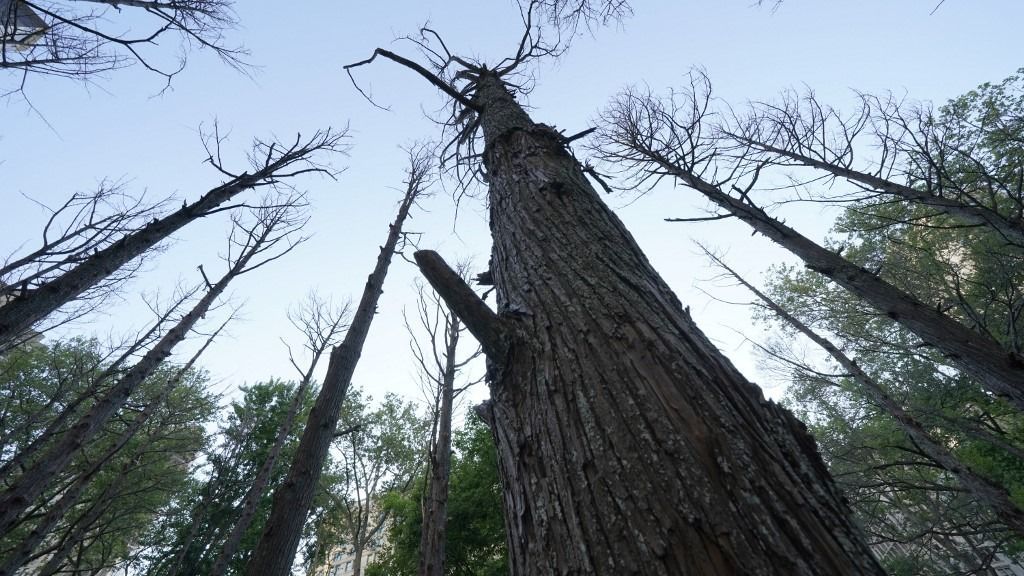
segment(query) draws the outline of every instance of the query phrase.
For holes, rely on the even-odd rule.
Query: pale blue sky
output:
[[[292,337],[284,320],[287,307],[312,287],[337,298],[358,297],[399,198],[404,156],[399,146],[438,135],[422,114],[445,103],[435,90],[410,72],[386,61],[356,71],[361,81],[390,112],[371,107],[351,86],[341,66],[368,56],[377,45],[412,55],[412,46],[392,40],[430,21],[454,51],[495,61],[513,51],[520,32],[517,12],[510,0],[445,1],[309,1],[300,3],[240,2],[237,8],[241,26],[230,38],[248,46],[257,69],[249,79],[224,66],[209,54],[197,53],[169,92],[156,96],[162,81],[139,68],[118,71],[91,87],[53,78],[31,78],[26,92],[45,122],[16,97],[0,107],[0,254],[36,238],[44,214],[21,194],[55,205],[72,192],[92,189],[102,178],[123,179],[129,188],[158,198],[173,194],[191,200],[219,182],[217,174],[204,164],[197,126],[216,120],[233,134],[229,149],[241,154],[251,136],[288,138],[329,126],[352,126],[352,154],[336,161],[347,169],[337,182],[309,178],[298,184],[311,192],[313,238],[285,260],[240,279],[233,290],[246,315],[203,360],[224,390],[270,376],[292,376],[279,336]],[[1000,80],[1022,65],[1024,3],[1014,0],[948,0],[931,16],[936,0],[787,0],[773,13],[746,0],[636,1],[636,15],[621,27],[598,30],[595,37],[582,36],[560,61],[541,65],[530,101],[535,119],[574,132],[583,130],[619,88],[642,83],[657,91],[684,84],[692,66],[706,69],[718,96],[734,104],[771,97],[783,89],[808,85],[824,100],[840,106],[851,101],[851,88],[875,93],[889,90],[940,103],[987,81]],[[630,205],[627,198],[608,199],[701,326],[751,379],[763,382],[754,355],[736,331],[761,339],[746,310],[710,301],[693,284],[711,275],[689,240],[695,237],[727,251],[730,262],[753,278],[786,255],[740,225],[724,222],[695,225],[665,224],[661,217],[695,215],[704,204],[692,192],[667,187]],[[356,380],[378,397],[388,390],[418,398],[401,318],[401,307],[410,301],[415,269],[396,259]],[[227,225],[223,218],[184,229],[164,255],[147,262],[148,272],[130,286],[126,302],[78,329],[100,333],[125,329],[146,319],[136,293],[183,278],[196,282],[195,265],[213,261]],[[438,249],[449,261],[470,255],[484,265],[490,246],[482,203],[469,201],[455,223],[451,199],[441,190],[406,227],[424,233],[422,246]],[[793,207],[783,213],[789,223],[820,237],[832,217],[816,207]],[[724,298],[747,299],[741,292],[722,292]]]

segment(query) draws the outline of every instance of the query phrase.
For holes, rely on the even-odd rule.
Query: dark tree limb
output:
[[[450,268],[440,255],[433,251],[421,250],[413,254],[416,262],[424,276],[435,290],[462,321],[478,341],[489,358],[499,359],[504,357],[507,346],[507,331],[500,317],[486,305],[455,271]]]
[[[369,64],[373,62],[377,56],[381,56],[406,67],[416,72],[426,79],[433,85],[465,107],[476,111],[480,109],[468,98],[432,72],[418,63],[382,48],[377,48],[371,57],[355,63],[343,66],[353,83],[365,97],[367,95],[358,86],[351,72],[353,68]],[[372,104],[372,99],[368,98]]]

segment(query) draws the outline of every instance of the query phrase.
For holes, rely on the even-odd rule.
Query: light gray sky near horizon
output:
[[[315,0],[300,3],[238,2],[239,28],[228,35],[251,50],[252,76],[240,75],[203,51],[193,54],[188,68],[160,96],[161,80],[138,67],[118,71],[90,86],[55,78],[31,77],[25,89],[34,111],[18,96],[3,103],[0,116],[0,255],[35,243],[47,214],[24,196],[55,206],[74,191],[89,191],[104,179],[123,181],[128,191],[192,201],[221,180],[207,164],[197,130],[215,121],[232,135],[225,149],[245,170],[243,154],[251,137],[288,139],[329,126],[351,128],[351,153],[334,161],[346,169],[336,181],[307,177],[296,184],[310,193],[312,238],[285,259],[239,279],[231,290],[235,302],[244,303],[243,316],[207,353],[202,363],[229,398],[239,385],[273,377],[293,377],[280,337],[299,343],[284,314],[312,288],[335,299],[358,298],[400,199],[405,156],[400,146],[440,136],[425,115],[446,103],[436,90],[411,72],[385,60],[355,71],[360,81],[389,112],[372,107],[351,85],[341,66],[367,57],[379,45],[413,56],[413,45],[394,41],[429,21],[453,51],[493,62],[513,52],[521,31],[517,11],[511,0],[338,2]],[[635,1],[635,15],[620,26],[581,36],[561,59],[536,69],[536,88],[528,99],[534,119],[575,133],[591,125],[599,110],[624,86],[645,85],[657,92],[685,85],[692,67],[707,71],[718,97],[736,106],[773,97],[783,89],[809,87],[823,100],[841,107],[853,105],[853,90],[894,93],[939,104],[987,81],[999,81],[1021,67],[1024,2],[1005,0],[948,0],[932,15],[937,0],[784,1],[774,12],[745,0]],[[606,196],[655,265],[712,340],[752,381],[769,384],[743,334],[760,341],[766,337],[744,308],[716,302],[697,287],[726,299],[748,301],[747,295],[706,282],[713,274],[691,244],[694,238],[723,251],[735,268],[757,280],[770,264],[793,261],[780,250],[738,223],[667,224],[663,217],[700,215],[706,206],[693,191],[665,186],[642,198]],[[129,286],[123,301],[73,329],[77,333],[105,335],[139,327],[149,318],[138,294],[198,279],[195,267],[202,262],[212,274],[228,225],[222,216],[182,230],[162,255],[146,259],[145,273]],[[420,398],[401,310],[413,302],[415,267],[396,258],[355,381],[376,398],[391,390],[413,400]],[[419,246],[438,250],[450,262],[469,257],[482,269],[491,248],[483,202],[463,201],[457,220],[449,191],[439,188],[407,225],[407,230],[424,233]],[[778,212],[794,227],[821,239],[835,214],[818,206],[796,205]],[[778,398],[781,383],[772,382],[765,392]],[[7,88],[13,77],[0,77]]]

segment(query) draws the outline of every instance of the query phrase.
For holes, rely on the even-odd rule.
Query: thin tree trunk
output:
[[[304,378],[297,390],[289,408],[285,421],[279,430],[272,446],[244,498],[240,516],[232,529],[214,563],[210,573],[214,575],[226,574],[228,564],[237,552],[243,537],[254,519],[260,502],[267,488],[281,452],[290,434],[306,395],[310,380]]]
[[[207,192],[191,205],[186,205],[163,218],[157,219],[96,253],[64,274],[0,306],[0,348],[10,342],[14,342],[35,324],[101,281],[132,260],[140,256],[188,224],[207,215],[242,192],[262,185],[280,170],[300,161],[313,152],[321,148],[329,149],[335,145],[337,137],[328,134],[316,137],[306,145],[297,145],[285,151],[252,174],[244,173]]]
[[[500,313],[496,317],[433,252],[417,252],[421,270],[472,331],[488,354],[492,402],[488,409],[499,457],[512,574],[791,575],[883,574],[803,426],[789,412],[764,399],[759,389],[745,379],[700,332],[614,213],[601,201],[557,131],[532,121],[491,71],[481,70],[474,97],[485,138],[484,162],[489,184],[490,222],[493,236],[492,271]]]
[[[456,356],[461,324],[454,312],[448,312],[449,324],[442,379],[441,400],[438,416],[437,437],[433,439],[429,457],[429,471],[423,506],[419,567],[419,576],[445,576],[447,512],[452,440],[451,435],[455,377],[457,370]]]
[[[402,228],[410,210],[422,190],[425,174],[414,165],[409,174],[408,186],[394,223],[390,225],[387,240],[381,248],[374,270],[369,277],[349,329],[343,342],[332,350],[326,375],[315,403],[310,412],[298,447],[286,479],[274,492],[271,512],[259,542],[247,565],[246,572],[247,576],[285,576],[290,573],[294,558],[331,443],[334,438],[343,401],[358,361],[377,307],[389,266],[402,235]]]
[[[206,313],[232,280],[242,271],[256,252],[249,251],[242,255],[216,284],[212,285],[191,310],[173,327],[130,369],[82,416],[40,457],[21,475],[16,479],[4,493],[0,505],[0,533],[6,532],[18,523],[18,517],[41,495],[52,479],[58,476],[96,433],[121,407],[142,382],[170,355],[174,347],[185,339],[190,330]]]
[[[362,557],[365,546],[365,539],[357,539],[353,549],[352,572],[352,576],[361,576],[362,572]]]
[[[972,330],[863,268],[855,265],[840,255],[821,246],[770,216],[758,207],[724,193],[716,186],[705,181],[665,159],[658,162],[668,172],[753,228],[803,260],[807,267],[824,275],[905,327],[927,343],[936,346],[989,391],[1007,400],[1020,410],[1024,410],[1024,358],[1004,349],[991,337]]]
[[[168,312],[157,320],[150,329],[129,346],[118,359],[101,371],[90,383],[87,389],[70,401],[63,405],[61,412],[50,422],[42,433],[0,467],[0,477],[5,477],[16,469],[25,467],[25,463],[31,456],[39,454],[44,445],[59,434],[67,421],[73,416],[81,404],[97,395],[108,379],[114,377],[122,369],[122,365],[129,359],[130,355],[138,351],[159,330],[170,315],[176,310],[178,306],[172,306]],[[175,304],[183,303],[183,299]]]
[[[1024,536],[1024,511],[1013,502],[1005,489],[974,472],[928,433],[922,425],[886,392],[884,388],[860,368],[858,364],[841,351],[830,341],[816,332],[741,277],[717,257],[705,251],[715,262],[755,295],[773,312],[832,356],[861,387],[869,398],[893,418],[915,446],[928,458],[955,476],[964,490],[985,505],[992,509],[1000,520],[1019,535]]]
[[[71,533],[66,537],[58,548],[48,557],[46,562],[43,566],[32,573],[38,576],[51,576],[56,573],[78,543],[82,544],[88,531],[97,520],[108,510],[109,506],[118,495],[120,486],[125,476],[123,469],[118,477],[111,482],[100,494],[73,528]]]

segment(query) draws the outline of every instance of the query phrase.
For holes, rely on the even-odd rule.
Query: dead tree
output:
[[[1012,501],[1007,490],[974,471],[927,431],[924,426],[853,360],[826,338],[815,331],[765,294],[753,286],[725,264],[721,259],[702,246],[705,253],[714,263],[757,297],[762,305],[827,352],[858,385],[865,395],[895,421],[915,446],[929,459],[955,477],[965,491],[990,508],[1006,526],[1024,537],[1024,511]]]
[[[498,299],[495,313],[434,252],[420,251],[415,256],[423,274],[479,341],[489,362],[490,405],[484,409],[498,449],[512,574],[882,574],[804,428],[789,412],[764,398],[701,333],[614,213],[601,200],[567,145],[575,138],[533,121],[513,97],[516,70],[547,51],[530,29],[515,56],[492,67],[438,51],[431,53],[439,65],[428,67],[381,48],[371,57],[390,60],[414,71],[449,96],[469,120],[462,142],[473,139],[475,127],[482,128],[482,166],[478,166],[487,182],[493,246],[490,273]]]
[[[0,6],[0,69],[20,76],[20,86],[10,88],[18,90],[31,73],[87,80],[98,74],[137,64],[165,79],[167,84],[185,67],[189,48],[198,47],[211,50],[231,67],[244,71],[246,50],[229,45],[224,36],[236,23],[230,0],[87,0],[56,2],[39,2],[28,0],[1,0]],[[157,45],[177,35],[183,50],[178,54],[162,54]]]
[[[466,328],[452,310],[433,292],[428,293],[422,285],[418,285],[417,316],[418,328],[414,329],[406,317],[406,326],[411,336],[410,345],[424,385],[424,391],[431,402],[432,424],[427,456],[426,481],[421,499],[422,523],[419,556],[419,574],[426,576],[443,576],[445,572],[448,489],[451,468],[452,420],[455,400],[458,394],[483,380],[471,380],[456,388],[456,379],[463,370],[482,353],[479,348],[464,357],[459,358],[459,345]],[[461,278],[466,278],[467,266],[461,264],[457,269]],[[421,343],[420,339],[426,339],[426,345]]]
[[[224,574],[227,570],[228,564],[237,552],[243,538],[255,517],[259,504],[269,485],[274,469],[307,397],[315,369],[324,353],[336,344],[342,333],[348,328],[349,308],[348,303],[336,308],[329,302],[311,292],[302,306],[293,314],[289,314],[290,322],[301,332],[305,339],[304,347],[311,355],[308,366],[304,369],[299,367],[294,357],[289,352],[289,360],[301,376],[283,424],[279,430],[265,460],[260,467],[242,502],[239,518],[234,524],[210,570],[210,574]]]
[[[154,218],[136,228],[122,229],[123,218],[115,220],[116,228],[104,231],[98,240],[79,241],[65,258],[60,257],[66,250],[65,244],[57,244],[44,233],[42,253],[57,262],[39,268],[31,263],[41,261],[42,255],[18,265],[27,275],[3,279],[4,285],[20,287],[17,296],[0,306],[0,351],[16,343],[36,324],[99,284],[191,222],[216,213],[231,210],[238,207],[227,203],[244,191],[260,188],[279,186],[283,181],[305,173],[332,173],[317,155],[342,150],[345,133],[328,130],[304,139],[300,136],[290,145],[268,142],[256,141],[249,155],[253,171],[239,174],[228,171],[221,158],[219,134],[214,133],[207,140],[208,162],[229,179],[223,184],[208,191],[191,204],[184,202],[181,208],[160,218]],[[97,225],[95,220],[78,218],[77,230],[62,231],[62,236],[89,237],[90,230]],[[289,193],[283,192],[282,200],[287,199]]]
[[[661,101],[649,95],[627,92],[604,114],[605,128],[600,132],[598,150],[604,160],[617,166],[632,178],[634,186],[643,187],[668,177],[702,194],[725,213],[687,221],[735,217],[800,258],[807,267],[831,279],[919,337],[925,343],[936,347],[989,391],[1024,411],[1024,359],[1017,353],[1005,350],[991,335],[975,331],[881,278],[877,273],[852,263],[840,254],[822,246],[771,216],[749,197],[767,163],[763,161],[735,162],[730,169],[720,166],[720,142],[713,138],[705,118],[710,112],[710,96],[705,79],[696,79],[696,90],[683,97],[683,103]],[[731,185],[730,193],[723,188]]]
[[[848,117],[820,102],[812,92],[804,94],[786,93],[776,102],[755,103],[748,113],[717,126],[722,136],[734,143],[722,151],[747,163],[761,162],[775,166],[803,166],[853,184],[855,193],[844,195],[843,200],[886,197],[932,208],[934,214],[948,215],[965,227],[984,227],[998,234],[1009,244],[1024,249],[1024,200],[1020,184],[1024,166],[1009,159],[999,167],[1003,173],[993,169],[992,162],[978,142],[987,139],[1014,138],[1011,128],[998,119],[983,121],[976,125],[977,134],[965,136],[961,127],[944,125],[936,119],[936,112],[925,105],[909,105],[890,96],[886,98],[860,94],[861,108]],[[877,152],[877,158],[863,158],[872,151]]]
[[[271,513],[260,539],[247,566],[249,576],[285,576],[290,573],[293,561],[331,443],[334,439],[343,401],[369,331],[392,259],[403,238],[402,229],[411,209],[424,194],[430,182],[430,159],[424,148],[410,152],[411,165],[407,173],[406,189],[395,220],[389,227],[387,239],[382,247],[373,271],[369,277],[345,337],[341,344],[332,349],[326,375],[315,403],[309,415],[297,450],[285,480],[274,492]]]
[[[253,209],[253,222],[247,223],[236,216],[225,259],[229,268],[220,279],[209,285],[194,305],[134,365],[123,373],[94,404],[38,455],[22,473],[12,480],[0,497],[0,532],[6,532],[17,523],[22,513],[35,502],[53,479],[61,473],[100,429],[124,404],[141,383],[171,354],[175,346],[184,340],[199,320],[203,318],[231,281],[284,255],[300,241],[292,236],[305,224],[305,218],[294,209],[304,205],[301,195],[284,201],[275,198],[274,202]]]

